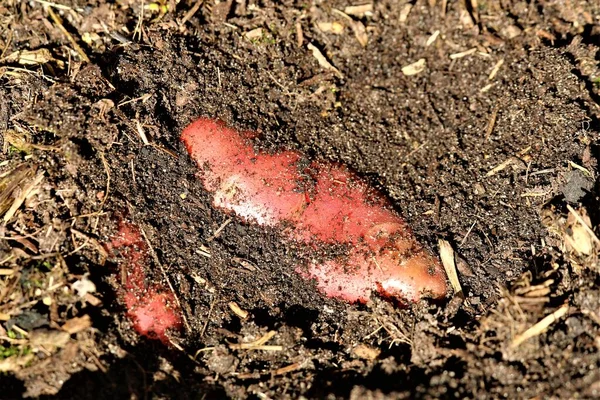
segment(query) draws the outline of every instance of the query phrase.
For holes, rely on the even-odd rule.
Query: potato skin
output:
[[[308,162],[301,153],[287,150],[273,153],[256,152],[249,138],[257,135],[237,131],[216,120],[200,118],[183,130],[181,138],[188,152],[200,169],[199,177],[207,191],[213,193],[213,206],[236,215],[246,222],[267,226],[281,226],[288,239],[302,242],[319,249],[333,245],[348,245],[347,255],[298,266],[295,270],[306,279],[316,279],[318,287],[324,294],[351,302],[367,302],[373,292],[397,302],[418,301],[423,297],[443,298],[447,293],[446,277],[440,262],[418,243],[406,223],[392,208],[388,199],[343,165],[319,161]]]
[[[124,279],[121,295],[125,304],[128,318],[133,322],[134,329],[141,335],[154,339],[159,339],[165,344],[171,344],[167,333],[171,330],[180,330],[182,323],[181,313],[177,305],[173,294],[168,287],[157,284],[147,285],[146,274],[149,262],[148,248],[137,225],[120,221],[118,231],[105,246],[111,255],[118,252],[121,257],[120,267],[121,275]]]

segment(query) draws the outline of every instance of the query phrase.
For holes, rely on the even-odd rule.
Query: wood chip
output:
[[[149,143],[149,141],[141,124],[139,120],[135,120],[136,125],[136,129],[138,134],[142,141],[144,145],[148,145]]]
[[[76,294],[80,297],[84,297],[86,294],[95,292],[96,291],[96,287],[94,283],[86,277],[83,277],[75,282],[71,285],[72,289],[78,293]]]
[[[426,61],[425,58],[422,58],[417,61],[402,68],[402,73],[406,76],[410,76],[415,75],[421,72],[425,69],[426,65]]]
[[[31,345],[35,347],[42,346],[47,349],[64,347],[70,340],[70,334],[64,331],[43,329],[39,329],[31,332],[29,338]]]
[[[318,29],[325,33],[339,34],[343,33],[344,27],[342,23],[335,21],[331,22],[317,22],[316,26],[317,24]]]
[[[24,164],[22,164],[9,171],[4,172],[0,176],[0,215],[3,215],[11,206],[14,202],[14,199],[22,189],[33,176],[35,172],[34,169]],[[5,133],[5,145],[6,143],[6,131]]]
[[[262,28],[256,28],[245,33],[244,35],[247,39],[252,40],[261,38],[263,36],[263,32]]]
[[[462,288],[459,281],[455,262],[454,251],[452,247],[449,242],[443,239],[439,239],[440,257],[445,270],[447,275],[454,290],[454,296],[464,297],[463,293]]]
[[[368,35],[365,27],[361,22],[357,21],[353,21],[351,25],[354,32],[356,38],[360,45],[363,47],[367,46],[368,42]]]
[[[205,257],[210,258],[211,258],[211,249],[204,245],[202,245],[195,251],[199,254]]]
[[[98,306],[102,304],[102,301],[93,295],[89,293],[87,293],[83,298],[86,302],[93,306]]]
[[[556,36],[551,33],[548,32],[540,29],[541,30],[536,31],[536,35],[540,37],[544,38],[551,41],[555,41],[556,40]]]
[[[359,358],[372,361],[376,359],[380,355],[381,351],[379,349],[371,347],[367,345],[363,344],[359,344],[359,345],[355,347],[352,351],[353,355]]]
[[[477,48],[471,48],[471,49],[461,52],[452,54],[448,57],[453,60],[465,57],[473,54],[477,52]]]
[[[440,33],[439,29],[438,31],[437,29],[428,39],[426,42],[425,46],[428,47],[435,42],[438,37]]]
[[[490,117],[490,119],[487,126],[485,135],[485,139],[486,141],[490,139],[492,133],[495,126],[496,121],[499,108],[498,106],[495,106]]]
[[[313,55],[317,60],[320,66],[328,70],[329,70],[333,71],[340,79],[344,78],[341,72],[329,62],[317,47],[315,47],[312,43],[308,43],[307,48],[311,51]]]
[[[344,11],[346,14],[361,18],[365,16],[369,16],[372,15],[373,9],[373,3],[370,3],[366,4],[353,6],[349,6],[345,7]]]
[[[412,3],[406,3],[402,9],[401,9],[399,17],[399,22],[402,23],[406,22],[410,13],[412,9],[413,5]]]
[[[295,25],[296,30],[297,44],[298,47],[302,47],[304,40],[304,36],[302,26],[300,21],[297,21]]]
[[[249,314],[248,311],[245,310],[241,308],[237,304],[237,303],[232,301],[228,303],[229,308],[241,319],[243,320],[247,318]]]
[[[492,84],[489,84],[480,89],[480,93],[484,93],[490,90],[494,85],[494,83],[490,83]]]
[[[61,328],[66,332],[70,334],[74,334],[85,330],[92,326],[92,323],[89,315],[84,315],[83,317],[79,317],[73,318],[67,321]]]

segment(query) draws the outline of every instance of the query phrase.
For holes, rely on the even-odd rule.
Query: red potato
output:
[[[145,337],[160,339],[164,344],[169,344],[168,330],[180,330],[182,322],[181,316],[173,295],[168,288],[156,284],[149,287],[146,282],[146,270],[148,266],[148,249],[139,229],[135,225],[121,222],[117,233],[107,245],[108,251],[119,250],[122,256],[121,273],[125,279],[123,297],[127,311],[127,315],[132,321],[137,332]]]
[[[410,229],[400,216],[391,209],[390,201],[345,167],[337,164],[321,162],[313,162],[302,168],[304,157],[296,151],[282,151],[271,154],[255,151],[249,139],[256,135],[236,131],[215,120],[201,118],[189,125],[181,134],[181,139],[200,169],[199,176],[207,190],[213,194],[213,206],[238,216],[247,222],[268,226],[280,226],[287,237],[318,249],[337,244],[348,245],[348,254],[327,260],[297,266],[296,271],[306,279],[316,279],[318,288],[329,297],[340,298],[350,302],[366,302],[373,292],[390,299],[400,301],[419,301],[422,297],[443,298],[447,293],[446,277],[439,261],[423,248],[415,239]]]

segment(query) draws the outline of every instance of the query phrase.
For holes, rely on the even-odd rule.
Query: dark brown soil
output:
[[[65,2],[66,7],[6,0],[0,7],[4,28],[0,32],[0,129],[4,134],[3,172],[25,163],[44,173],[40,188],[2,228],[4,237],[28,234],[32,248],[21,240],[3,240],[0,258],[14,254],[1,268],[37,272],[40,254],[59,259],[66,289],[86,275],[96,285],[97,304],[52,294],[57,310],[23,289],[20,302],[8,291],[25,285],[7,278],[0,289],[0,312],[10,317],[0,330],[5,347],[23,345],[36,355],[25,365],[10,365],[2,378],[9,397],[106,398],[587,398],[600,397],[600,271],[595,237],[567,216],[590,214],[592,229],[599,223],[597,174],[600,86],[600,6],[588,1],[479,2],[425,2],[377,1],[368,15],[344,17],[345,2],[200,1],[201,7],[189,18],[184,17],[196,2],[151,3],[170,10],[162,16],[146,7],[140,29],[141,2]],[[466,296],[401,308],[375,297],[368,305],[352,305],[326,298],[292,271],[307,250],[289,247],[277,231],[246,224],[213,208],[178,137],[183,128],[199,116],[218,118],[239,129],[260,131],[257,148],[297,148],[312,157],[346,163],[390,197],[424,244],[437,253],[438,239],[448,240],[456,252],[458,275]],[[122,217],[143,227],[158,259],[149,267],[154,281],[164,283],[163,267],[188,321],[171,348],[138,336],[125,316],[118,296],[117,259],[105,260],[102,247]],[[30,309],[48,320],[48,328],[56,329],[72,318],[91,315],[91,326],[71,335],[68,344],[40,350],[23,335],[10,337],[10,322]],[[237,350],[229,344],[256,340],[270,331],[276,332],[268,344],[281,346],[280,351]],[[521,344],[514,340],[553,312],[557,320]],[[27,64],[16,51],[48,49],[52,59]],[[311,42],[339,72],[322,67],[307,46]],[[317,24],[334,21],[346,26],[339,34],[323,32]],[[592,249],[585,253],[582,242],[569,242],[576,232],[587,232]],[[403,68],[424,58],[425,70],[410,76]],[[368,43],[363,47],[351,28],[366,28]],[[250,315],[242,320],[230,308],[233,301]]]

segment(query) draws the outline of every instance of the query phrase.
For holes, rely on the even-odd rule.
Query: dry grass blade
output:
[[[17,63],[23,65],[33,65],[44,64],[48,62],[54,60],[49,50],[45,48],[41,48],[36,50],[24,50],[16,51],[0,59],[0,63]]]
[[[135,120],[136,128],[136,130],[144,145],[148,145],[150,143],[140,122],[138,121],[140,120]]]
[[[50,7],[46,7],[47,12],[53,21],[54,21],[55,25],[68,40],[73,48],[77,53],[83,62],[90,63],[90,59],[89,58],[81,47],[73,37],[67,30],[63,25],[61,20],[59,16],[58,17]]]
[[[30,139],[28,134],[24,131],[8,130],[3,133],[4,137],[4,148],[5,152],[9,147],[7,146],[12,146],[12,150],[16,150],[20,152],[27,153],[31,153],[33,147],[30,143]]]
[[[18,126],[15,127],[18,129],[12,130],[8,130],[4,132],[4,137],[5,141],[4,146],[4,150],[6,151],[8,145],[12,146],[12,150],[28,154],[32,153],[34,149],[45,151],[60,151],[59,147],[31,143],[31,137],[29,133],[22,128]],[[26,70],[22,70],[31,73],[33,72]]]
[[[586,176],[591,178],[594,179],[594,176],[591,171],[584,167],[577,164],[572,161],[569,161],[569,165],[574,168],[578,169],[583,172]]]
[[[29,166],[22,164],[12,170],[5,173],[0,176],[0,215],[4,215],[14,201],[14,194],[21,187],[32,177],[35,171]]]
[[[35,177],[29,179],[25,178],[21,181],[23,184],[21,192],[15,196],[11,206],[5,213],[3,219],[5,223],[11,220],[17,211],[25,201],[33,192],[36,187],[40,184],[44,177],[44,172],[39,172]]]
[[[264,345],[276,335],[276,331],[270,331],[263,336],[255,341],[251,342],[235,344],[231,344],[228,346],[232,349],[247,350],[258,350],[275,351],[279,351],[283,350],[283,347],[279,345]]]
[[[101,152],[100,151],[99,155],[104,167],[107,177],[106,185],[106,189],[100,205],[99,210],[98,212],[102,211],[103,208],[109,196],[110,191],[111,177],[110,172],[110,168],[103,153]]]

